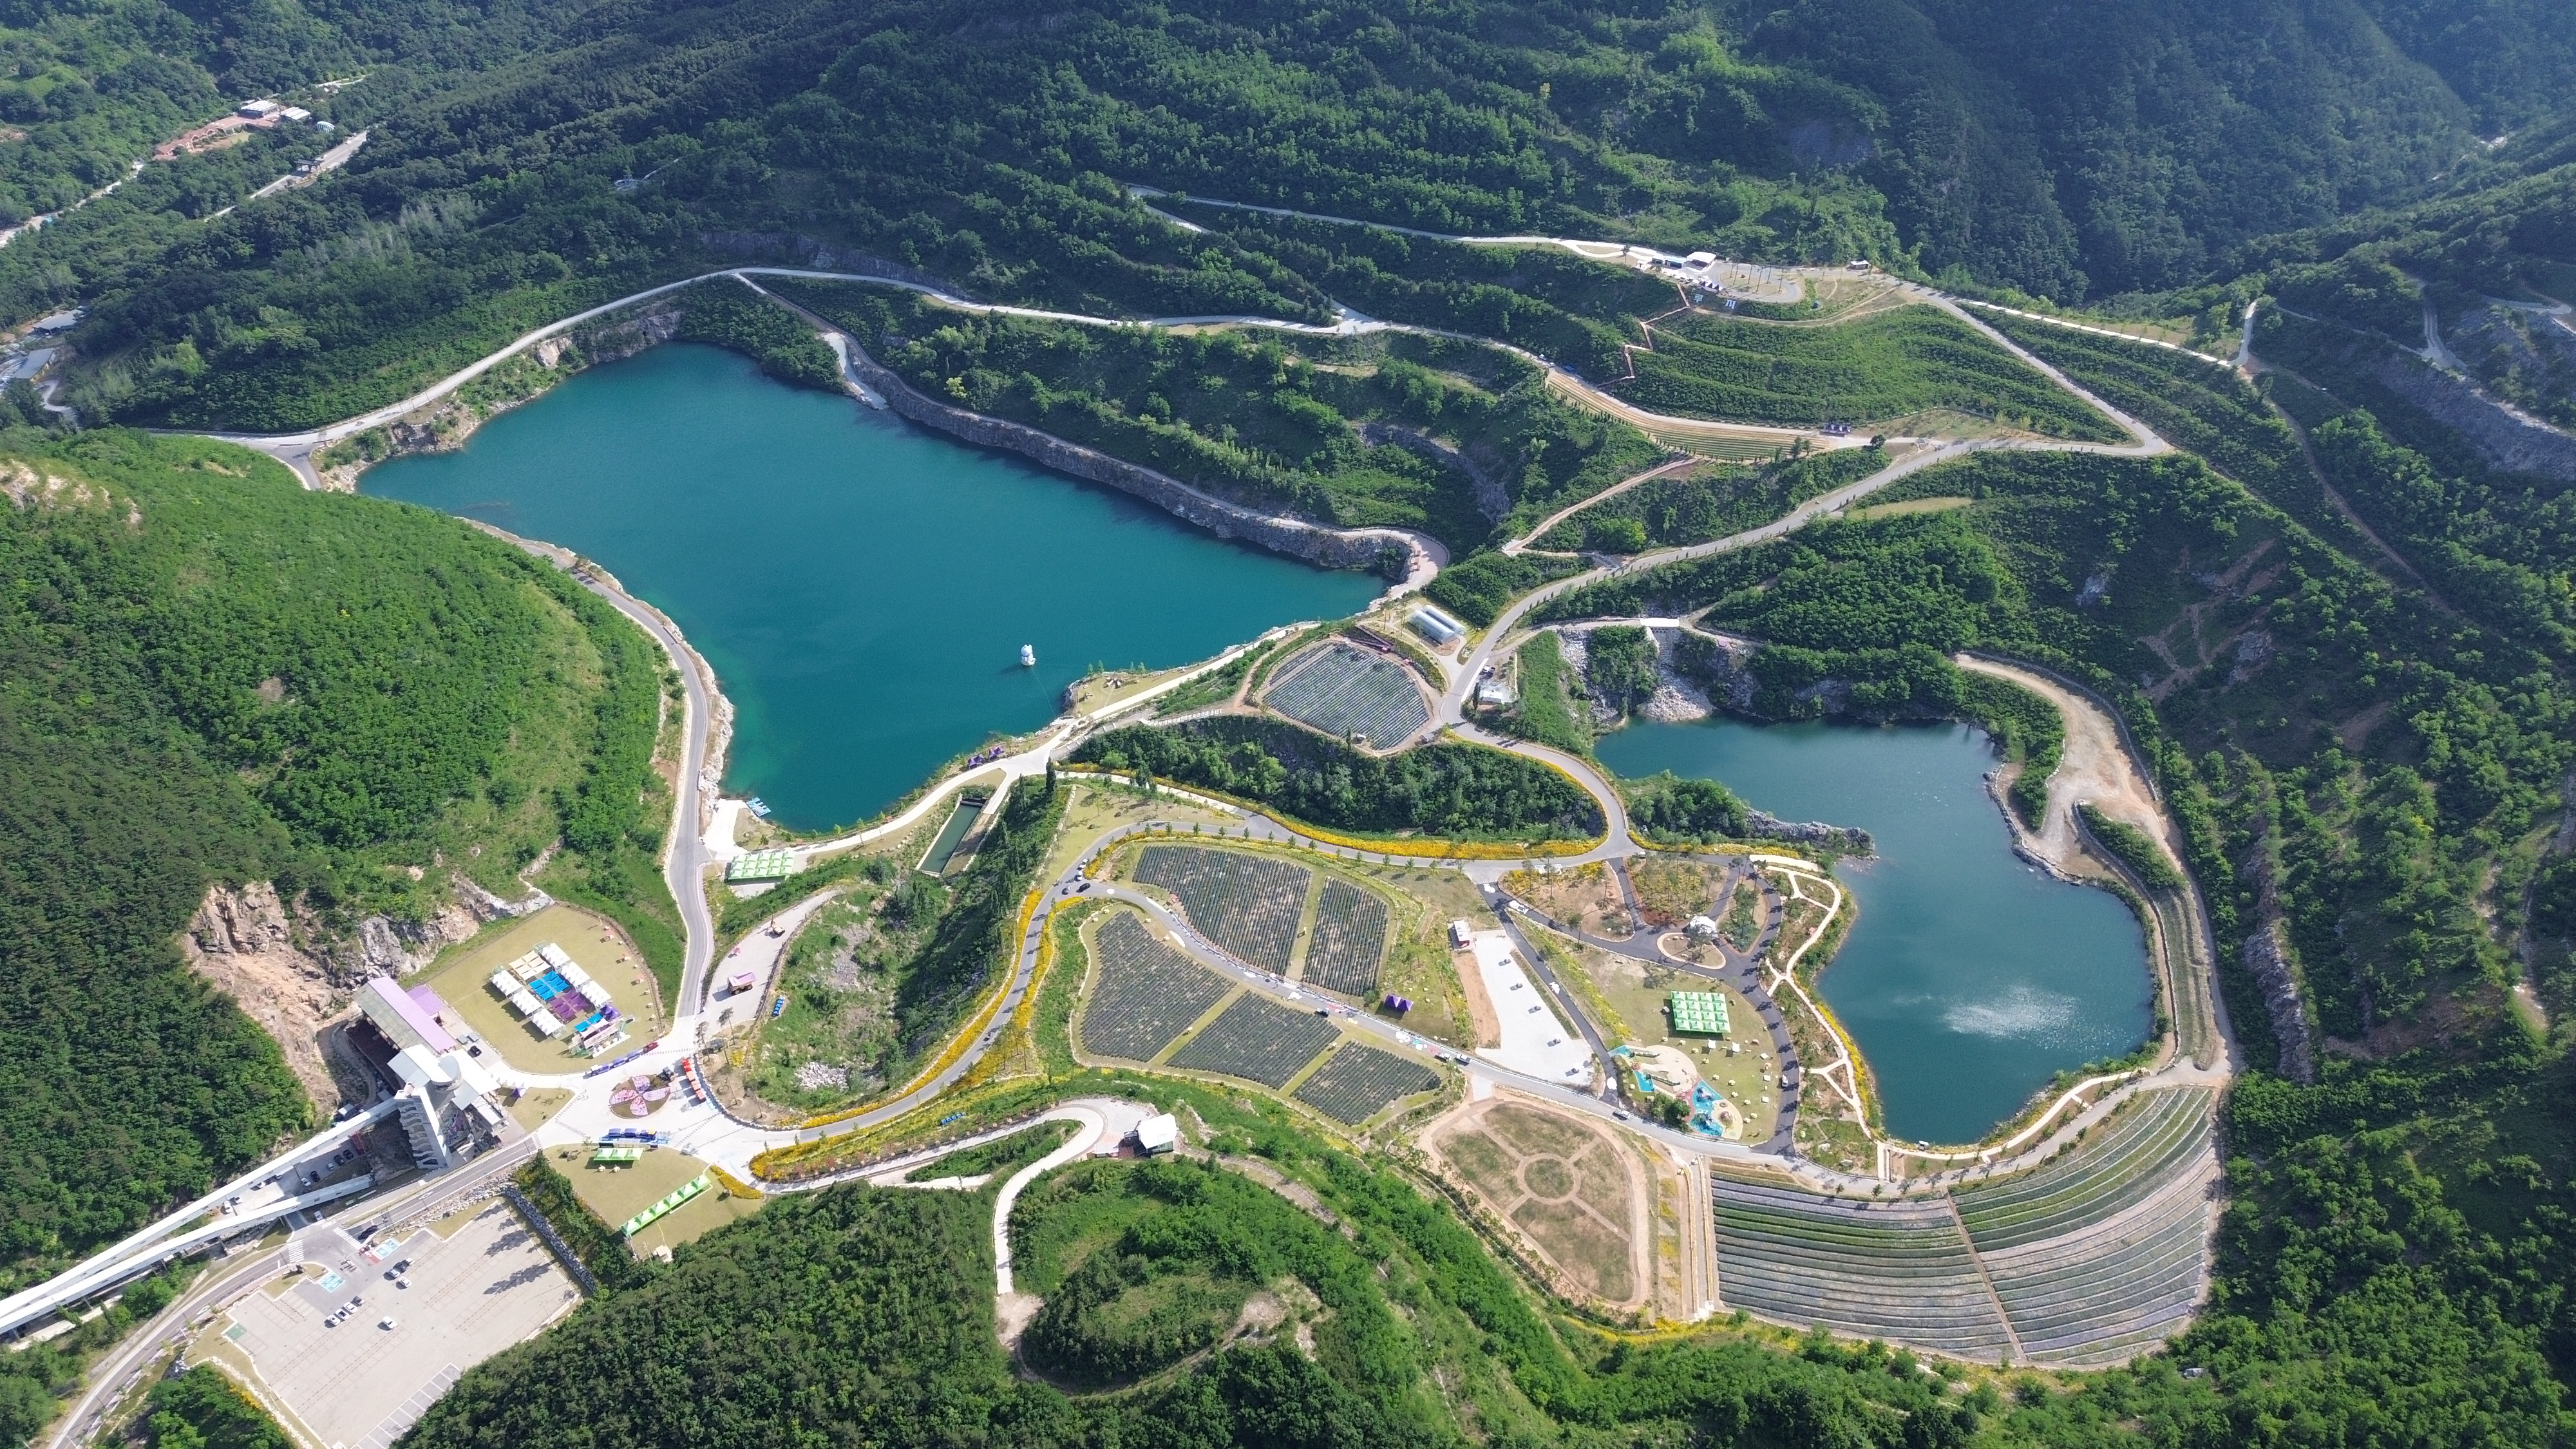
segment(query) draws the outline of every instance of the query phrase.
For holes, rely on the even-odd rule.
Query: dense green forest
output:
[[[308,1122],[313,1109],[267,1037],[185,971],[175,940],[212,883],[275,880],[307,929],[326,942],[369,914],[416,920],[444,902],[455,871],[515,897],[515,875],[559,837],[572,848],[544,879],[558,894],[597,897],[668,936],[673,910],[652,863],[660,827],[645,794],[665,667],[641,634],[554,569],[450,520],[395,504],[303,492],[278,465],[226,445],[103,431],[54,442],[19,432],[0,468],[11,503],[0,515],[0,750],[7,756],[0,900],[0,1136],[12,1145],[0,1173],[0,1239],[8,1281],[21,1281],[138,1225]]]
[[[153,1385],[140,1423],[136,1425],[154,1449],[294,1449],[294,1440],[213,1366],[202,1365]]]
[[[1171,727],[1129,726],[1093,736],[1070,758],[1122,773],[1139,773],[1260,803],[1330,830],[1378,834],[1419,833],[1454,838],[1550,839],[1596,837],[1605,828],[1598,805],[1573,780],[1551,767],[1488,747],[1448,742],[1426,744],[1393,756],[1374,756],[1331,738],[1267,717],[1229,716],[1207,717]]]
[[[986,296],[1140,315],[1243,313],[1320,320],[1329,300],[1503,335],[1585,369],[1604,358],[1625,286],[1537,252],[1480,257],[1244,215],[1192,234],[1157,220],[1121,188],[1131,183],[1461,233],[1597,235],[1781,261],[1871,257],[1919,274],[2061,298],[2168,289],[2271,257],[2262,239],[2539,165],[2545,141],[2477,148],[2471,126],[2550,119],[2574,24],[2529,0],[2498,0],[2454,26],[2397,4],[2128,0],[2078,19],[2028,0],[1815,0],[1784,10],[1617,0],[1554,8],[1499,0],[1390,11],[1360,0],[1296,9],[1208,0],[1178,9],[1109,0],[1027,26],[994,23],[963,0],[747,0],[718,12],[551,0],[505,9],[280,5],[216,19],[135,0],[97,12],[39,9],[12,21],[24,142],[0,142],[0,182],[36,208],[88,193],[170,131],[244,90],[283,89],[373,139],[335,179],[216,214],[295,157],[276,138],[163,164],[0,253],[0,312],[26,317],[73,299],[92,305],[77,393],[86,414],[276,427],[314,423],[392,398],[538,321],[725,258],[820,259],[907,269]],[[362,70],[366,80],[327,96],[295,88]],[[2511,35],[2519,49],[2468,59],[2482,34]],[[2348,247],[2309,240],[2294,261],[2327,261]]]
[[[1622,553],[1705,542],[1767,523],[1798,505],[1886,466],[1886,453],[1863,447],[1802,455],[1762,465],[1703,464],[1686,473],[1651,479],[1569,517],[1532,542],[1537,548],[1566,551],[1589,549]],[[1622,531],[1621,520],[1635,520],[1634,532]]]

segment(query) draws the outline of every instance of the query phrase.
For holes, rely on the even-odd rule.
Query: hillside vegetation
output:
[[[1463,1422],[1518,1443],[1605,1431],[1747,1447],[1781,1442],[1772,1426],[1794,1426],[1794,1443],[1959,1446],[2003,1403],[1991,1388],[1965,1394],[1906,1355],[1814,1343],[1796,1357],[1717,1339],[1611,1350],[1546,1318],[1469,1231],[1395,1175],[1323,1148],[1289,1128],[1283,1109],[1190,1092],[1191,1106],[1232,1151],[1255,1150],[1296,1175],[1345,1230],[1337,1233],[1255,1182],[1197,1162],[1099,1163],[1042,1182],[1013,1216],[1014,1242],[1056,1304],[1030,1328],[1026,1353],[1055,1372],[1122,1381],[1218,1336],[1216,1303],[1269,1289],[1293,1317],[1124,1394],[1076,1396],[1017,1376],[995,1342],[988,1194],[842,1189],[778,1200],[757,1217],[688,1246],[646,1286],[580,1309],[564,1327],[472,1370],[407,1441],[422,1446],[791,1442],[803,1435],[846,1432],[887,1444],[1392,1446],[1464,1444]]]
[[[1377,757],[1323,735],[1265,717],[1213,716],[1169,727],[1129,726],[1092,736],[1070,758],[1121,773],[1139,773],[1269,806],[1331,831],[1523,840],[1597,837],[1604,827],[1599,807],[1571,778],[1547,765],[1484,746],[1450,742],[1429,743],[1393,756]]]
[[[1766,524],[1801,503],[1869,475],[1888,464],[1888,454],[1878,449],[1841,449],[1756,465],[1705,463],[1684,474],[1651,479],[1570,516],[1533,541],[1536,548],[1567,551],[1589,549],[1622,554],[1705,542]]]
[[[1536,368],[1493,348],[1408,337],[1351,342],[1258,331],[1175,335],[974,316],[928,304],[909,294],[851,284],[784,282],[777,289],[840,325],[921,392],[939,401],[1016,421],[1170,474],[1216,495],[1338,526],[1393,526],[1427,531],[1462,557],[1514,522],[1528,522],[1657,461],[1661,451],[1633,429],[1570,405],[1546,388]]]
[[[0,547],[11,586],[0,598],[0,752],[7,754],[0,861],[0,1138],[11,1144],[0,1182],[0,1239],[7,1281],[21,1282],[139,1225],[310,1122],[313,1111],[269,1039],[185,971],[175,941],[211,884],[272,880],[322,945],[370,914],[415,921],[446,900],[455,871],[515,897],[515,874],[559,837],[571,849],[544,879],[558,894],[599,900],[677,943],[653,860],[660,827],[646,796],[664,666],[641,635],[555,570],[458,523],[396,504],[305,492],[276,464],[222,444],[99,431],[54,444],[20,432],[0,461]]]
[[[1854,257],[2066,299],[2188,284],[2258,237],[2421,196],[2461,160],[2476,114],[2534,116],[2573,28],[2560,13],[2514,0],[2516,50],[2440,76],[2417,67],[2359,5],[2128,0],[2077,19],[2025,0],[1980,6],[1816,0],[1774,13],[1483,0],[1394,21],[1359,0],[1296,11],[1115,1],[1028,25],[1000,23],[964,0],[749,0],[717,12],[541,0],[506,12],[264,9],[259,20],[196,21],[158,4],[121,7],[127,23],[49,15],[60,93],[132,96],[73,168],[94,183],[209,96],[205,66],[226,67],[224,94],[362,67],[369,79],[329,98],[333,118],[374,136],[340,179],[216,215],[257,183],[218,154],[163,165],[0,255],[0,314],[27,317],[75,297],[94,306],[80,398],[86,415],[280,428],[324,421],[403,394],[527,326],[721,258],[878,258],[996,299],[1150,316],[1248,312],[1318,321],[1336,283],[1469,316],[1505,304],[1485,263],[1376,289],[1308,237],[1186,233],[1151,218],[1121,190],[1128,182],[1460,233],[1614,236],[1777,261]],[[1557,291],[1553,262],[1506,262],[1532,308],[1505,331],[1579,366],[1601,347],[1590,284]],[[2428,55],[2461,56],[2456,34],[2390,13],[2393,32]],[[202,57],[197,71],[133,88],[147,51]]]
[[[1697,313],[1657,324],[1651,349],[1631,354],[1637,378],[1616,390],[1641,408],[1672,415],[1807,426],[1837,421],[1864,426],[1941,408],[2044,434],[2089,441],[2116,441],[2124,436],[2116,424],[1957,319],[1929,306],[1910,306],[1827,325],[1782,324]]]

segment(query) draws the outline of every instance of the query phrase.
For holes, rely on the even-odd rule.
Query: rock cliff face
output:
[[[942,404],[922,394],[853,344],[846,351],[850,369],[886,399],[890,411],[975,444],[1013,452],[1056,470],[1137,496],[1223,538],[1239,538],[1329,568],[1383,568],[1391,552],[1402,560],[1407,581],[1425,580],[1436,562],[1420,537],[1391,528],[1339,529],[1265,513],[1213,497],[1165,475],[1021,425]]]
[[[1761,810],[1747,808],[1747,833],[1750,838],[1816,846],[1859,857],[1874,857],[1874,838],[1864,829],[1831,825],[1820,822],[1789,822]]]
[[[2373,370],[2381,383],[2468,439],[2496,467],[2510,471],[2530,472],[2561,480],[2576,480],[2576,438],[2496,399],[2467,379],[2431,366],[2408,354],[2382,352]]]
[[[278,1042],[289,1065],[315,1102],[327,1109],[343,1095],[325,1042],[358,984],[374,974],[400,976],[427,964],[446,945],[471,937],[486,921],[552,904],[542,891],[519,903],[505,902],[459,875],[455,902],[423,923],[398,922],[381,915],[364,918],[346,935],[333,937],[265,882],[211,887],[180,941],[192,971],[226,994]]]
[[[2263,992],[2269,1021],[2279,1048],[2279,1074],[2305,1086],[2315,1082],[2313,1047],[2297,978],[2288,950],[2282,921],[2273,917],[2248,936],[2242,948],[2242,961]]]
[[[383,441],[375,459],[459,449],[489,418],[536,398],[577,371],[632,356],[676,337],[682,318],[681,306],[665,298],[634,312],[542,341],[525,355],[544,372],[519,379],[521,392],[473,403],[455,393],[375,429]],[[359,476],[373,462],[353,459],[318,469],[325,490],[354,492]]]

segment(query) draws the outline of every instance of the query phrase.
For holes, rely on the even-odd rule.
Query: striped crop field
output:
[[[1147,1063],[1224,996],[1231,984],[1153,937],[1140,917],[1127,910],[1116,910],[1103,919],[1094,934],[1099,964],[1096,985],[1082,1012],[1078,1031],[1084,1048],[1096,1054]]]
[[[1853,1337],[1876,1338],[1991,1363],[2012,1349],[2003,1317],[1949,1208],[1939,1200],[1864,1201],[1834,1198],[1792,1188],[1729,1179],[1712,1173],[1724,1303],[1798,1328],[1816,1324]]]
[[[1430,712],[1410,672],[1393,660],[1345,641],[1331,640],[1285,666],[1262,696],[1267,707],[1327,734],[1389,748],[1410,737],[1428,722]]]
[[[1294,1092],[1294,1097],[1346,1125],[1356,1126],[1398,1099],[1439,1086],[1439,1076],[1422,1062],[1352,1041],[1342,1046]]]
[[[2075,1367],[2115,1363],[2153,1348],[2186,1325],[2206,1282],[2205,1251],[2212,1231],[2219,1160],[2210,1136],[2215,1094],[2200,1088],[2150,1092],[2063,1157],[2009,1181],[1960,1188],[1954,1194],[1963,1223],[1984,1262],[2029,1362]]]
[[[1387,904],[1375,893],[1328,876],[1322,889],[1312,940],[1307,950],[1302,979],[1307,984],[1353,995],[1365,995],[1375,990],[1386,946],[1390,913]]]
[[[1153,845],[1141,850],[1134,879],[1170,891],[1195,929],[1244,962],[1275,973],[1286,973],[1313,872],[1306,866],[1238,852],[1180,845]]]
[[[2076,1368],[2110,1366],[2152,1351],[2188,1325],[2205,1293],[2219,1166],[2212,1130],[2216,1094],[2205,1087],[2149,1091],[2047,1163],[2010,1177],[1958,1186],[1946,1195],[1875,1201],[1834,1198],[1783,1184],[1711,1176],[1726,1304],[1796,1328],[1813,1325],[1962,1358]]]
[[[1238,1077],[1279,1090],[1340,1035],[1328,1020],[1246,992],[1169,1059],[1171,1066]]]

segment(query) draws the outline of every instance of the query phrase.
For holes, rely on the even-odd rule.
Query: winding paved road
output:
[[[1932,289],[1907,288],[1969,323],[2012,354],[2123,423],[2137,441],[2124,445],[1984,441],[1949,444],[1913,454],[1759,528],[1703,544],[1663,550],[1551,584],[1516,602],[1486,632],[1442,697],[1439,722],[1462,736],[1545,761],[1569,774],[1600,802],[1608,828],[1601,843],[1569,862],[1617,861],[1636,851],[1619,791],[1587,762],[1547,747],[1488,734],[1465,723],[1463,704],[1496,652],[1533,609],[1576,589],[1623,573],[1759,545],[1843,508],[1921,469],[1994,447],[2144,456],[2167,451],[2165,442]],[[684,917],[686,956],[669,1038],[634,1064],[648,1071],[688,1055],[704,1016],[715,929],[702,885],[711,854],[704,830],[707,752],[715,699],[713,678],[667,617],[558,550],[520,539],[521,545],[572,566],[579,581],[640,626],[667,652],[684,683],[683,753],[663,874]],[[677,1145],[747,1167],[750,1150],[877,1126],[927,1102],[973,1068],[1029,991],[1039,948],[1058,908],[1074,899],[1115,899],[1148,912],[1207,965],[1267,995],[1313,1002],[1299,987],[1234,961],[1153,900],[1115,885],[1090,885],[1085,872],[1102,851],[1143,826],[1108,835],[1042,893],[1001,994],[975,1022],[976,1037],[950,1063],[890,1103],[824,1128],[787,1133],[730,1118],[708,1104]],[[965,311],[1093,326],[1258,326],[1323,336],[1398,330],[1441,337],[1461,334],[1384,322],[1341,308],[1339,321],[1319,325],[1246,315],[1119,319],[975,302],[931,286],[860,274],[771,267],[729,267],[661,284],[533,329],[493,353],[404,399],[321,428],[285,435],[215,434],[280,458],[318,487],[312,452],[435,403],[515,356],[586,323],[712,278],[770,276],[856,281],[914,291]],[[167,1347],[168,1324],[186,1321],[277,1270],[272,1253],[206,1276],[148,1329],[102,1359],[52,1442],[67,1446],[97,1430],[103,1404],[132,1385],[139,1366]],[[1707,1157],[1771,1161],[1780,1139],[1760,1149],[1673,1132],[1629,1118],[1599,1095],[1532,1079],[1470,1055],[1461,1070],[1596,1117],[1615,1118],[1667,1147]],[[474,1192],[536,1148],[530,1135],[460,1170],[373,1201],[361,1210],[378,1218]],[[1098,721],[1077,719],[1051,728],[1030,748],[1002,763],[1005,780],[1039,771]],[[1607,1067],[1601,1035],[1524,937],[1521,950]],[[1419,1037],[1388,1021],[1340,1008],[1345,1023],[1403,1049],[1428,1050]],[[1506,865],[1489,861],[1470,868],[1508,929],[1520,935],[1513,905],[1494,884]],[[901,818],[807,851],[853,846],[928,810],[963,778],[933,790]],[[1474,240],[1559,245],[1601,260],[1633,255],[1630,247],[1535,237]],[[1238,830],[1243,837],[1286,841],[1298,832],[1268,817],[1251,817]],[[1818,1185],[1855,1186],[1859,1180],[1792,1160],[1789,1170]],[[2108,1108],[2099,1104],[2023,1153],[2037,1157]],[[1345,858],[1390,860],[1386,854],[1304,841]],[[568,1111],[546,1134],[581,1130],[579,1111]],[[1557,377],[1573,375],[1522,349],[1508,348]],[[528,1079],[583,1090],[584,1077]],[[1122,715],[1143,702],[1129,699],[1113,712]]]

